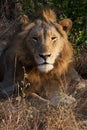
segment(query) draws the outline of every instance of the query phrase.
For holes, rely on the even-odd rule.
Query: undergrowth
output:
[[[59,106],[52,106],[48,104],[42,105],[38,104],[38,105],[36,108],[33,103],[33,106],[29,101],[23,98],[19,97],[15,98],[17,99],[11,98],[8,99],[8,100],[0,102],[0,130],[79,130],[78,123],[76,121],[75,116],[70,106],[64,105],[66,106],[57,105]],[[68,112],[67,110],[68,108]]]
[[[78,93],[76,99],[77,99],[77,103],[72,105],[68,104],[60,104],[55,106],[51,104],[44,102],[46,103],[42,103],[35,100],[36,101],[29,99],[31,98],[27,99],[25,98],[20,96],[20,95],[16,97],[10,97],[7,99],[0,100],[0,130],[87,130],[87,91],[86,89]]]

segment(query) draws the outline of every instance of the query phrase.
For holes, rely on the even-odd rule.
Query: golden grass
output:
[[[70,105],[66,105],[62,104],[55,106],[52,105],[48,103],[42,104],[35,101],[35,105],[33,101],[33,104],[28,98],[27,100],[24,98],[20,96],[13,98],[15,97],[11,97],[6,100],[4,100],[0,101],[0,130],[87,130],[87,90],[85,91],[80,93],[78,97],[77,95],[77,104],[74,108]]]

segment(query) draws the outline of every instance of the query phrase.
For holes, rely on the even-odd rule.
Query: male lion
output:
[[[29,18],[29,23],[24,27],[22,32],[15,36],[14,36],[12,41],[9,42],[11,43],[9,46],[6,50],[4,55],[4,59],[3,63],[5,72],[3,81],[0,85],[1,85],[1,89],[4,94],[4,92],[8,93],[12,92],[12,85],[14,86],[15,83],[21,84],[21,80],[24,83],[23,90],[27,96],[31,93],[35,93],[43,97],[52,101],[53,101],[55,96],[59,95],[59,92],[63,90],[63,91],[67,91],[67,89],[71,81],[80,81],[80,78],[76,72],[73,68],[72,61],[73,63],[73,49],[71,44],[68,40],[68,33],[70,30],[72,26],[72,21],[69,19],[65,19],[59,22],[58,22],[56,18],[56,14],[50,9],[45,9],[34,15],[33,14],[30,20]]]

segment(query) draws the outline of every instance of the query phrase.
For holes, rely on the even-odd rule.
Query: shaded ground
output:
[[[81,49],[79,53],[77,57],[76,55],[76,58],[75,63],[76,61],[75,65],[76,69],[81,76],[86,79],[87,79],[87,45],[86,47],[83,43],[83,47],[82,45]]]

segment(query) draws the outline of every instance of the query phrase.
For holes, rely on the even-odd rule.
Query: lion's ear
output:
[[[59,22],[59,23],[63,28],[64,32],[65,30],[67,34],[68,33],[72,27],[72,21],[71,20],[67,18],[68,19],[64,19]]]
[[[29,19],[27,15],[21,15],[19,19],[20,23],[25,25],[29,23]]]
[[[27,15],[21,15],[17,18],[17,22],[22,25],[22,29],[23,28],[29,24],[29,19]]]

